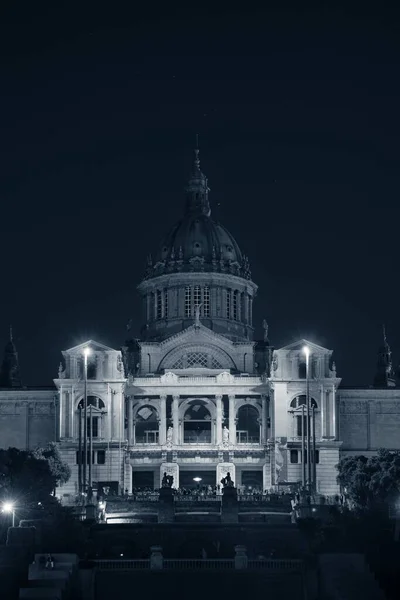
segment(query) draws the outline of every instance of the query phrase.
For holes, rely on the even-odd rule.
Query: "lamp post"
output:
[[[313,455],[312,453],[313,459],[313,490],[315,494],[317,490],[316,466],[316,445],[315,424],[315,418],[316,416],[315,407],[313,404],[312,409],[312,441]]]
[[[78,413],[79,417],[78,428],[78,458],[79,456],[78,465],[78,486],[80,497],[82,493],[82,461],[83,457],[82,452],[82,407],[78,405]]]
[[[12,527],[15,527],[15,507],[13,503],[11,502],[5,502],[3,505],[3,512],[6,513],[12,513]]]
[[[306,473],[305,452],[305,426],[304,428],[305,421],[304,416],[305,418],[304,404],[302,404],[301,409],[301,446],[302,468],[302,486],[304,490],[306,483]]]
[[[87,458],[88,460],[87,451],[87,360],[90,353],[90,348],[86,347],[83,351],[84,359],[84,405],[83,442],[83,455],[84,453],[83,462],[83,492],[86,493],[87,491]]]
[[[303,348],[306,358],[306,402],[307,424],[307,477],[308,481],[307,482],[310,493],[311,492],[312,482],[311,459],[310,426],[310,404],[309,381],[309,361],[310,351],[307,345]]]
[[[89,483],[88,482],[89,493],[91,497],[92,491],[92,466],[93,444],[93,423],[92,408],[92,404],[90,404],[89,409],[89,421],[90,425],[89,432],[89,462],[88,477]]]

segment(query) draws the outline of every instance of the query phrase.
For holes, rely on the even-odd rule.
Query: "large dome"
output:
[[[249,265],[247,257],[243,256],[233,236],[220,224],[213,221],[210,216],[211,212],[208,197],[209,190],[206,177],[201,171],[197,152],[196,157],[190,179],[186,188],[186,209],[184,217],[173,227],[162,242],[153,258],[149,256],[146,274],[146,279],[168,273],[177,272],[219,272],[228,273],[251,280]]]

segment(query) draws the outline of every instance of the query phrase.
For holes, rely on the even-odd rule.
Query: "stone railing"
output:
[[[232,559],[163,559],[162,555],[158,555],[159,561],[156,565],[150,560],[96,560],[92,561],[96,568],[103,571],[108,570],[128,571],[135,570],[148,570],[152,568],[184,571],[193,570],[233,570],[239,568],[245,568],[253,570],[260,570],[272,572],[302,572],[304,569],[303,561],[292,559],[271,559],[247,560],[238,567],[238,560]],[[241,555],[247,559],[245,549]]]

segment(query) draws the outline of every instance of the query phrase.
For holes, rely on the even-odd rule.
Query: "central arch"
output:
[[[189,444],[210,444],[212,441],[212,417],[206,401],[202,400],[193,400],[187,407],[184,413],[183,420],[183,442]]]

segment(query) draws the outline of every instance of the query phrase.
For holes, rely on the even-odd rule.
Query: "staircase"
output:
[[[319,558],[320,590],[320,600],[360,600],[387,600],[386,597],[368,566],[363,555],[359,554],[322,554]]]

